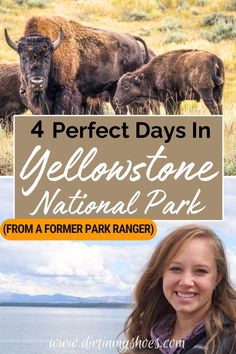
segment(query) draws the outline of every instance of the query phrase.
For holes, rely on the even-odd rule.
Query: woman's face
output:
[[[207,239],[194,238],[185,242],[184,243],[165,269],[163,277],[163,289],[165,297],[175,310],[177,316],[180,315],[187,317],[191,317],[195,315],[199,318],[203,318],[205,316],[211,305],[213,291],[218,282],[220,277],[217,273],[217,269],[215,259],[211,245]]]

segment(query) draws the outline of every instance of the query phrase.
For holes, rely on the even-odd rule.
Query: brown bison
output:
[[[164,103],[167,114],[180,114],[180,106],[182,101],[187,100],[203,100],[210,113],[216,115],[223,113],[222,106],[222,100],[224,81],[224,69],[223,62],[215,55],[205,51],[195,50],[175,50],[158,56],[154,58],[147,64],[133,72],[124,74],[119,81],[114,99],[118,105],[125,105],[130,103],[140,97],[147,97],[156,99]]]
[[[87,97],[97,95],[106,89],[113,98],[116,88],[116,83],[124,73],[135,70],[149,60],[147,49],[145,49],[147,58],[144,60],[142,51],[137,40],[141,40],[144,46],[146,44],[142,39],[129,35],[82,25],[77,22],[67,20],[61,17],[32,17],[26,23],[23,37],[17,42],[12,41],[5,29],[5,37],[9,46],[18,52],[20,60],[21,71],[29,107],[32,112],[43,114],[62,114],[81,113],[81,108]]]
[[[12,129],[12,118],[14,114],[19,114],[23,113],[27,110],[26,103],[20,93],[21,80],[20,79],[20,68],[18,64],[0,64],[0,83],[1,81],[0,90],[0,120],[2,128],[11,131]]]

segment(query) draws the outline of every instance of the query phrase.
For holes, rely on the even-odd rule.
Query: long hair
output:
[[[230,283],[225,253],[222,243],[218,236],[208,227],[197,225],[187,225],[182,227],[177,228],[158,244],[136,286],[135,293],[135,307],[133,311],[126,321],[125,324],[124,332],[128,340],[138,338],[142,340],[150,339],[150,331],[153,325],[166,314],[175,311],[165,297],[162,286],[163,278],[163,274],[170,261],[182,246],[185,241],[195,238],[202,238],[208,240],[212,248],[214,255],[218,273],[222,278],[215,288],[213,297],[211,307],[205,321],[207,336],[209,339],[206,345],[205,354],[216,352],[219,334],[224,333],[223,322],[225,316],[233,322],[234,330],[236,329],[236,292],[233,288]]]

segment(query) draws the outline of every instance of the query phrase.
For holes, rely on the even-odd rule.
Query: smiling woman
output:
[[[135,293],[136,306],[126,322],[124,331],[132,349],[125,353],[137,353],[144,354],[152,353],[175,354],[179,353],[204,354],[223,354],[236,353],[236,292],[230,284],[224,248],[218,236],[209,228],[197,225],[188,225],[175,230],[159,243],[137,285]]]

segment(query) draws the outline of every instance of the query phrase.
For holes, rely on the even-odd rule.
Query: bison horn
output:
[[[58,39],[52,43],[53,45],[54,50],[55,50],[60,46],[62,42],[64,37],[63,32],[61,27],[60,26],[60,31]]]
[[[16,51],[18,51],[18,47],[16,43],[15,42],[11,40],[9,36],[6,28],[5,27],[4,32],[6,41],[9,46],[10,47]]]

